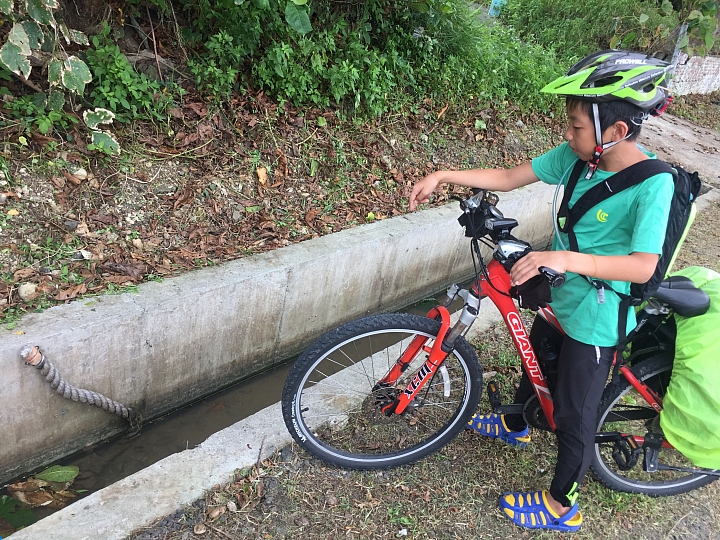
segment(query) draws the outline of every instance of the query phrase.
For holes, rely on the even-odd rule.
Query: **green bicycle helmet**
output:
[[[603,143],[599,119],[598,104],[613,101],[621,100],[637,106],[642,112],[633,122],[639,125],[650,115],[660,116],[672,101],[672,97],[665,88],[660,85],[665,79],[671,66],[668,62],[639,53],[620,50],[605,50],[587,56],[573,66],[566,75],[558,78],[541,89],[542,92],[565,96],[570,96],[592,103],[596,140],[596,148],[593,157],[588,163],[587,179],[591,178],[598,165],[603,151],[622,141]]]
[[[639,53],[619,50],[607,50],[595,53],[584,58],[573,66],[566,75],[555,80],[544,87],[542,92],[575,97],[598,103],[616,100],[627,101],[647,112],[666,102],[668,91],[659,85],[664,81],[671,66],[668,62]]]

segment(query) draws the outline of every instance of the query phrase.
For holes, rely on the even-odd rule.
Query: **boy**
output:
[[[515,264],[510,275],[515,287],[538,275],[540,265],[568,274],[566,284],[552,291],[552,308],[566,335],[562,336],[539,317],[535,318],[530,338],[536,352],[545,338],[558,347],[558,377],[553,398],[558,451],[555,475],[548,491],[503,494],[499,503],[504,515],[520,526],[570,532],[578,530],[583,520],[577,505],[577,491],[592,459],[598,406],[618,344],[619,297],[611,291],[602,296],[588,278],[605,281],[616,291],[627,294],[631,283],[645,283],[653,274],[662,248],[673,189],[672,175],[663,172],[609,198],[584,214],[574,227],[579,251],[569,251],[568,236],[556,229],[551,251],[530,253]],[[507,170],[436,171],[415,184],[408,203],[411,210],[428,200],[435,187],[444,182],[496,191],[508,191],[540,180],[549,184],[566,183],[577,160],[588,161],[587,173],[581,175],[570,202],[570,208],[588,189],[631,165],[656,156],[643,151],[634,143],[648,114],[660,114],[668,102],[668,93],[660,86],[670,65],[645,55],[623,51],[603,51],[584,58],[564,75],[541,90],[566,96],[568,121],[565,143],[530,162]],[[468,426],[481,434],[523,448],[529,441],[528,427],[522,415],[474,415]],[[514,400],[522,404],[534,393],[525,373]],[[628,310],[627,331],[635,327],[634,311]]]

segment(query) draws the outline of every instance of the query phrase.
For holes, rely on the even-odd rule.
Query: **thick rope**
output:
[[[74,401],[96,406],[127,420],[134,424],[137,419],[137,414],[131,409],[98,393],[83,389],[79,389],[66,382],[52,363],[46,359],[37,346],[26,345],[20,352],[21,357],[27,365],[33,366],[40,370],[44,378],[56,392],[66,398]]]

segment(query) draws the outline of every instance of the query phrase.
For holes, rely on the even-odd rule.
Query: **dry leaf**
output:
[[[50,179],[53,184],[56,188],[61,189],[65,186],[65,181],[61,178],[53,176]]]
[[[14,272],[13,277],[14,281],[22,281],[27,279],[35,275],[36,275],[37,271],[32,268],[24,268]]]
[[[193,530],[194,534],[199,535],[200,535],[204,534],[207,530],[206,526],[202,523],[199,523],[194,526]]]
[[[441,110],[438,114],[437,118],[439,119],[444,115],[448,108],[448,107],[447,103]]]
[[[68,181],[77,186],[81,184],[81,179],[72,174],[69,173],[65,171],[62,171],[63,174]]]
[[[256,171],[258,178],[259,181],[262,186],[266,186],[267,182],[267,169],[263,167],[258,167]]]
[[[194,200],[196,192],[193,186],[187,185],[183,190],[176,200],[173,206],[173,210],[177,210],[181,206],[189,204]]]
[[[60,291],[55,295],[54,299],[59,301],[63,301],[73,299],[79,294],[84,294],[87,290],[86,284],[82,283]]]
[[[7,213],[7,215],[11,216],[15,216],[19,215],[20,212],[16,209],[10,209]]]
[[[305,221],[308,226],[313,227],[313,223],[314,221],[317,217],[319,213],[319,211],[315,209],[310,209],[306,214],[304,218]]]
[[[139,281],[144,275],[147,268],[143,265],[138,265],[130,263],[121,263],[107,262],[101,266],[107,270],[129,276]]]

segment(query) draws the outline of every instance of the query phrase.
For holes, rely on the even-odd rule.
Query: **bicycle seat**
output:
[[[695,287],[694,283],[689,278],[682,276],[673,276],[662,281],[658,289],[652,296],[667,304],[678,314],[684,317],[692,317],[701,315],[707,312],[710,306],[710,297],[703,291]]]

